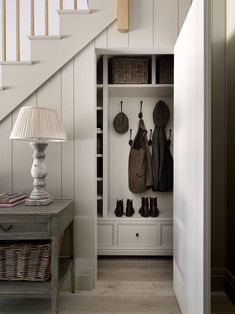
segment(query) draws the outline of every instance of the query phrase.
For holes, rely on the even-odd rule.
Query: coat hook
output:
[[[131,146],[133,144],[132,135],[132,129],[130,129],[130,134],[129,145]]]
[[[119,102],[121,103],[121,111],[122,113],[123,102],[124,101]]]
[[[140,101],[140,111],[138,115],[139,119],[142,119],[143,116],[142,111],[143,101]]]
[[[150,138],[148,142],[148,145],[151,146],[152,144],[152,129],[150,129]]]

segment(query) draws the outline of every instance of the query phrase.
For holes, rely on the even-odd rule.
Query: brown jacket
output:
[[[148,144],[147,135],[147,131],[145,128],[144,122],[141,118],[139,122],[139,127],[130,150],[129,159],[129,188],[131,192],[136,193],[144,193],[147,189],[153,185],[152,164],[150,152]]]

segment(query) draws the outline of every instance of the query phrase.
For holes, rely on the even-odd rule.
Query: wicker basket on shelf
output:
[[[150,78],[149,80],[150,72],[150,59],[147,57],[114,57],[110,59],[111,76],[110,83],[113,84],[146,84],[150,83]]]
[[[19,242],[5,242],[0,244],[0,280],[15,281],[45,281],[50,279],[51,271],[51,243],[41,243],[33,241],[25,243]]]
[[[174,80],[174,57],[171,55],[165,55],[160,57],[158,62],[159,64],[159,83],[162,84],[173,84]]]

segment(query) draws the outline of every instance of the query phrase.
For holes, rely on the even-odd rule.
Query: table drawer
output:
[[[37,222],[33,223],[0,223],[0,235],[8,234],[21,233],[39,233],[48,232],[48,223],[45,222],[41,223],[43,222],[38,223]]]
[[[156,245],[157,243],[157,228],[155,224],[118,224],[118,245]]]

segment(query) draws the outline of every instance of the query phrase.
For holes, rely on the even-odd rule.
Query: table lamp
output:
[[[28,140],[34,152],[33,156],[34,160],[31,170],[31,174],[34,179],[33,186],[33,190],[30,195],[26,200],[25,205],[47,205],[53,202],[53,199],[46,190],[46,183],[47,169],[45,161],[45,155],[44,151],[48,145],[48,141],[56,141],[60,142],[68,140],[67,138],[56,111],[48,108],[36,107],[22,107],[20,110],[12,130],[10,137],[11,140]]]

